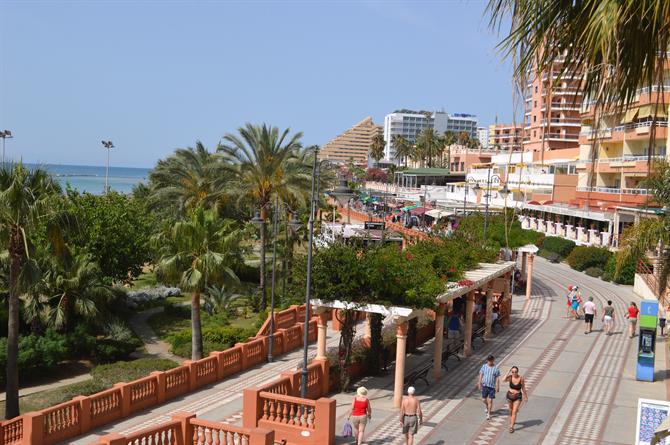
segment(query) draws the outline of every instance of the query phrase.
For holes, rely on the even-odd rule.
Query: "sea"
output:
[[[30,168],[40,167],[48,171],[54,178],[58,180],[64,189],[68,183],[72,189],[76,189],[81,192],[86,192],[94,194],[103,194],[105,187],[105,166],[92,166],[72,165],[50,164],[25,164]],[[124,194],[131,193],[134,186],[141,183],[147,183],[149,173],[151,169],[143,168],[137,168],[119,167],[109,166],[109,185],[110,189]]]

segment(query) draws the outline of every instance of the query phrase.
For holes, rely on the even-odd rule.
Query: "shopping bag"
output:
[[[343,438],[344,437],[349,437],[353,436],[353,429],[351,423],[347,420],[344,425],[342,433]]]

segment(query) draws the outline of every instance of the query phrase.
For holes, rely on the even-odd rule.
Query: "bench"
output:
[[[414,386],[417,381],[421,380],[425,382],[426,386],[429,386],[429,383],[427,379],[428,372],[432,369],[432,363],[430,362],[407,375],[404,379],[404,386]]]
[[[463,340],[458,342],[454,343],[446,348],[442,353],[442,367],[447,371],[446,363],[449,357],[452,356],[456,357],[459,362],[461,357],[458,355],[458,352],[463,350],[464,346]]]
[[[484,335],[486,327],[484,325],[476,330],[472,333],[471,342],[471,346],[474,351],[474,340],[478,338],[484,343],[485,342]]]

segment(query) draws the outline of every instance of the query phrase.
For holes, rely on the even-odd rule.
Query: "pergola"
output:
[[[517,253],[522,253],[521,270],[521,275],[527,275],[526,288],[526,294],[525,296],[526,300],[530,299],[532,287],[532,274],[534,259],[535,254],[539,251],[538,247],[532,244],[527,245],[517,249]]]
[[[472,336],[475,295],[478,290],[486,295],[485,339],[492,336],[494,282],[499,279],[503,279],[502,294],[503,303],[511,307],[510,285],[512,272],[515,266],[515,261],[494,263],[480,263],[478,268],[465,273],[465,281],[447,283],[444,293],[436,296],[437,308],[435,322],[435,334],[433,368],[433,374],[436,379],[442,378],[442,365],[444,318],[447,308],[455,298],[466,296],[466,300],[463,355],[468,356],[472,353]],[[394,406],[399,407],[402,400],[405,371],[406,340],[409,320],[415,317],[422,312],[410,308],[393,306],[389,307],[376,304],[361,304],[338,301],[325,301],[314,299],[310,301],[318,317],[317,358],[326,359],[327,311],[341,309],[381,314],[392,318],[396,328],[396,352],[394,394]]]

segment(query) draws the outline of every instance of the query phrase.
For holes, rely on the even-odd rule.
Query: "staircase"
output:
[[[634,292],[644,298],[648,298],[652,297],[662,303],[664,306],[668,304],[668,292],[670,289],[667,285],[663,292],[659,291],[658,266],[655,266],[644,261],[639,261],[636,268]]]

